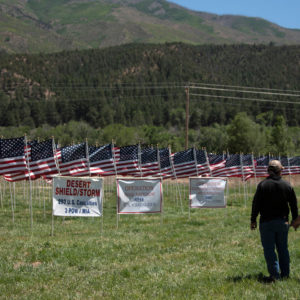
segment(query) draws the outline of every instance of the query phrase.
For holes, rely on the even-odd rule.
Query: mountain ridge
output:
[[[57,52],[65,50],[101,48],[131,43],[151,43],[182,42],[196,45],[205,44],[262,44],[275,43],[279,45],[285,45],[300,44],[300,30],[284,28],[260,18],[229,15],[219,15],[194,11],[164,0],[131,0],[123,1],[115,0],[111,1],[103,0],[0,0],[0,50],[9,53],[20,53]]]

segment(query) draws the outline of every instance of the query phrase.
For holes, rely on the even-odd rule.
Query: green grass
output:
[[[228,205],[226,209],[192,209],[190,216],[187,204],[187,186],[180,185],[182,196],[181,202],[175,192],[175,185],[164,185],[164,215],[121,215],[117,229],[116,206],[116,194],[108,185],[105,197],[103,218],[54,218],[54,236],[51,236],[51,202],[49,198],[49,188],[44,187],[40,192],[35,185],[33,192],[33,230],[31,230],[28,200],[28,187],[24,190],[23,182],[16,184],[17,193],[16,197],[13,223],[9,186],[6,182],[5,193],[0,210],[0,299],[299,299],[300,289],[300,234],[290,230],[289,241],[291,260],[291,279],[269,285],[264,284],[259,281],[260,274],[267,274],[258,231],[249,231],[250,199],[255,187],[247,187],[248,199],[244,199],[242,186],[231,185],[229,191]],[[1,182],[1,194],[5,191]],[[300,188],[295,190],[300,196]]]

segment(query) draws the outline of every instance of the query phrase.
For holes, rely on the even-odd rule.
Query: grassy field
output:
[[[106,186],[103,218],[54,218],[54,236],[51,235],[51,211],[50,188],[44,185],[38,190],[36,184],[33,189],[33,226],[31,227],[28,199],[28,186],[23,183],[16,184],[16,195],[13,211],[9,184],[1,182],[0,231],[0,299],[300,299],[300,233],[290,229],[289,246],[291,258],[291,279],[270,284],[262,284],[261,277],[267,273],[258,231],[250,231],[249,226],[250,221],[251,197],[255,187],[247,187],[247,198],[243,197],[243,186],[230,182],[228,205],[226,209],[192,209],[189,219],[187,185],[181,183],[182,203],[176,195],[174,185],[164,183],[164,215],[121,215],[117,229],[116,206],[116,195],[113,187]],[[298,198],[300,197],[300,188],[296,187]]]

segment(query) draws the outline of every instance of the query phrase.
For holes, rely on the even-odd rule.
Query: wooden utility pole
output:
[[[187,151],[188,147],[188,138],[189,122],[189,88],[188,85],[185,89],[186,95],[186,116],[185,133],[185,148]]]

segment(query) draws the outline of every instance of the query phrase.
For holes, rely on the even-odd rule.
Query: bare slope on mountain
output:
[[[191,11],[167,1],[163,0],[128,0],[123,1],[115,0],[111,1],[105,0],[0,0],[0,50],[11,53],[16,52],[53,52],[74,49],[100,48],[134,42],[143,43],[183,42],[192,44],[267,43],[273,42],[277,44],[300,44],[300,30],[292,30],[283,28],[262,19],[237,16],[220,16],[212,14]]]

